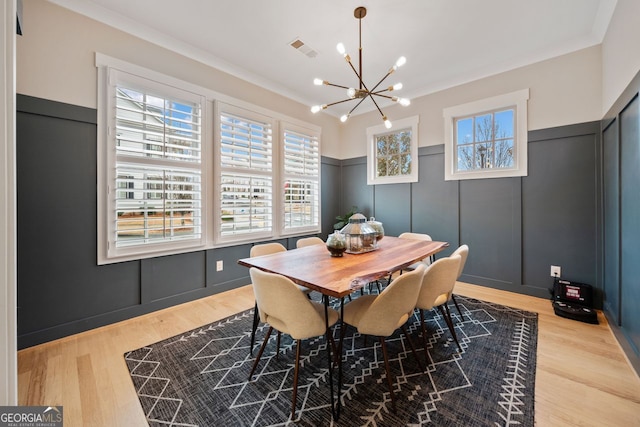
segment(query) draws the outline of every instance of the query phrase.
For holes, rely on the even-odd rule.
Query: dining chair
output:
[[[441,258],[428,267],[424,273],[419,293],[415,307],[419,310],[424,352],[428,363],[426,332],[424,317],[424,310],[429,310],[437,307],[445,321],[460,351],[462,351],[451,318],[448,306],[448,302],[456,280],[461,259],[460,255],[453,255],[446,258]]]
[[[328,342],[333,342],[333,338],[330,328],[337,322],[339,315],[337,311],[322,304],[308,299],[298,289],[294,282],[282,275],[271,273],[252,267],[250,273],[256,300],[262,317],[269,326],[267,333],[249,375],[250,382],[264,351],[273,329],[291,336],[296,342],[296,352],[294,370],[291,421],[295,419],[301,340],[319,336],[325,334]],[[325,308],[327,312],[328,319],[325,318]],[[276,352],[280,351],[277,347]]]
[[[250,257],[255,257],[288,251],[282,244],[275,242],[258,244],[251,247],[250,252]],[[254,313],[252,331],[250,342],[249,354],[252,354],[255,341],[255,334],[260,321],[264,322],[256,300],[254,307]],[[305,287],[296,285],[297,288],[309,297],[311,290]]]
[[[403,232],[398,237],[400,238],[414,240],[429,241],[433,241],[432,237],[428,234],[421,233],[407,232]],[[427,261],[422,260],[421,262],[425,263],[427,265],[431,264],[435,259],[435,255],[432,255],[427,258]],[[407,269],[414,269],[417,263],[408,267]]]
[[[401,328],[422,371],[424,368],[416,352],[415,347],[407,330],[405,324],[414,310],[422,281],[422,277],[426,267],[420,264],[416,269],[397,278],[378,295],[364,295],[345,305],[343,309],[343,322],[356,328],[359,334],[377,336],[382,349],[388,386],[394,412],[396,408],[386,343],[386,338],[392,335],[397,329]],[[345,327],[341,332],[341,343],[344,336]]]
[[[400,238],[410,240],[429,241],[433,241],[430,235],[422,233],[407,232],[403,232],[397,237]],[[432,255],[427,258],[427,261],[421,260],[402,269],[399,273],[401,275],[405,271],[411,271],[415,269],[418,265],[423,264],[426,266],[430,265],[435,259],[435,255]],[[386,283],[390,283],[392,280],[393,274],[390,274]]]
[[[458,272],[456,279],[457,281],[461,276],[468,256],[469,250],[468,245],[464,244],[457,248],[451,255],[460,255],[461,260]],[[450,296],[450,298],[453,302],[460,316],[461,320],[464,320],[463,315],[459,306],[456,300],[452,289]]]
[[[313,237],[302,238],[298,240],[297,239],[296,246],[298,248],[315,245],[324,245],[325,243],[321,238],[313,236]]]

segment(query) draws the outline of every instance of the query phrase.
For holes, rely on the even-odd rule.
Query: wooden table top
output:
[[[314,245],[263,256],[237,260],[239,264],[248,267],[255,267],[265,271],[284,275],[296,283],[330,296],[341,298],[346,296],[370,282],[387,276],[418,261],[443,250],[450,245],[446,242],[402,239],[396,237],[386,236],[379,242],[379,249],[361,254],[352,254],[346,253],[341,257],[332,257],[325,245]]]

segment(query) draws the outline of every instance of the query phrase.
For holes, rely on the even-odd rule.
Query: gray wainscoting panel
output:
[[[236,264],[237,259],[249,256],[250,244],[219,248],[171,256],[99,266],[96,262],[96,110],[18,95],[17,123],[18,239],[18,347],[22,348],[136,316],[249,283],[248,270]],[[368,186],[366,182],[366,158],[342,160],[322,158],[322,239],[331,231],[336,215],[343,215],[355,204],[366,217],[373,216],[382,221],[388,234],[396,235],[404,231],[424,232],[436,239],[450,242],[452,247],[442,254],[449,254],[459,243],[468,243],[471,249],[463,280],[543,297],[550,282],[549,263],[558,263],[568,278],[600,286],[598,250],[598,196],[598,170],[593,138],[581,126],[530,132],[529,176],[525,178],[491,179],[460,182],[444,182],[442,146],[420,148],[420,179],[418,183],[402,185]],[[629,222],[636,216],[632,187],[628,187],[626,207]],[[295,247],[296,236],[278,241],[290,249]],[[637,300],[636,287],[622,296]],[[218,259],[224,262],[224,271],[215,271]],[[631,280],[635,270],[627,270],[624,276]],[[638,237],[631,235],[627,242],[629,247]]]
[[[521,221],[520,203],[521,197],[520,178],[498,178],[460,181],[460,242],[469,246],[469,255],[465,268],[465,274],[474,283],[516,291],[520,283],[521,251],[520,239]]]
[[[411,231],[411,193],[410,188],[411,184],[392,184],[378,185],[374,186],[374,210],[373,214],[377,221],[383,222],[383,226],[386,235],[397,236],[403,232]]]
[[[217,292],[248,284],[250,283],[248,269],[238,264],[238,260],[249,256],[251,244],[240,245],[221,248],[211,249],[206,251],[206,268],[207,276],[206,280],[208,288],[215,288]],[[223,271],[216,271],[216,264],[220,259],[223,263]]]
[[[425,147],[420,149],[419,162],[419,180],[411,185],[411,191],[412,213],[411,218],[412,224],[411,231],[428,234],[436,241],[445,241],[450,243],[450,248],[442,252],[442,255],[449,255],[459,244],[459,202],[458,181],[444,181],[444,155],[443,146]]]
[[[342,162],[341,200],[340,212],[335,215],[344,215],[350,210],[352,206],[357,206],[359,211],[367,217],[373,215],[374,209],[374,186],[367,185],[366,158],[358,158],[356,159],[349,159]]]
[[[321,180],[321,200],[322,204],[321,221],[321,226],[322,232],[320,237],[325,241],[329,234],[333,232],[333,226],[337,221],[335,217],[340,214],[341,210],[340,202],[341,198],[341,184],[342,174],[340,162],[337,160],[324,157],[322,159]]]
[[[599,262],[598,255],[599,233],[598,214],[600,207],[597,186],[600,179],[597,175],[597,164],[599,160],[599,123],[592,123],[581,129],[575,128],[577,135],[556,137],[546,134],[529,144],[529,176],[523,178],[523,250],[523,283],[532,286],[551,287],[553,280],[550,276],[550,265],[562,267],[562,278],[589,284],[597,288],[601,285],[597,274]],[[601,296],[597,295],[598,305],[601,305]]]
[[[205,251],[199,251],[190,253],[180,254],[141,260],[141,291],[143,304],[152,302],[179,294],[188,293],[205,287]]]
[[[22,95],[17,95],[17,108],[18,270],[18,347],[23,348],[119,321],[250,283],[248,269],[237,265],[237,259],[249,256],[249,244],[162,257],[97,266],[97,222],[96,217],[97,145],[96,110]],[[325,185],[334,193],[340,189],[335,180]],[[216,260],[223,260],[224,268],[221,272],[216,271]]]
[[[85,108],[62,104],[60,109],[51,108],[51,102],[28,97],[19,97],[17,111],[17,226],[18,248],[17,254],[18,272],[18,337],[93,317],[107,311],[114,311],[139,304],[139,262],[129,262],[111,266],[97,266],[96,207],[96,115]]]
[[[616,324],[620,325],[620,253],[620,199],[619,188],[620,184],[619,169],[618,120],[614,120],[603,132],[602,136],[603,142],[603,200],[604,256],[603,263],[604,267],[603,290],[603,306],[610,314]]]
[[[640,73],[639,71],[602,119],[603,157],[603,173],[604,249],[604,272],[605,292],[604,311],[615,335],[636,372],[640,374],[640,311],[638,305],[640,294],[640,195],[638,188],[640,181]]]
[[[621,307],[621,326],[636,354],[640,356],[640,311],[638,307],[640,300],[640,169],[640,101],[637,95],[620,114],[620,148],[621,162],[620,166],[621,246],[620,272],[621,290],[620,301]]]
[[[548,298],[552,280],[549,273],[551,263],[562,266],[563,276],[601,288],[601,218],[599,214],[601,207],[599,156],[599,122],[594,122],[529,132],[529,173],[528,177],[455,181],[444,181],[444,163],[443,146],[421,147],[419,151],[420,173],[418,182],[410,185],[366,186],[366,158],[350,159],[343,162],[343,207],[353,203],[361,206],[372,188],[375,195],[375,217],[384,223],[386,233],[392,235],[400,232],[399,223],[404,230],[430,234],[435,240],[449,241],[451,247],[441,255],[448,255],[460,244],[468,244],[471,251],[461,280],[478,284]],[[410,230],[404,229],[407,223],[406,204],[410,205]],[[601,304],[598,292],[596,305]]]

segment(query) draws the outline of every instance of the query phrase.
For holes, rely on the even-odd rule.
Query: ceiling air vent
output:
[[[313,58],[317,56],[318,52],[311,48],[298,38],[297,38],[290,42],[290,46],[291,46],[308,57]]]

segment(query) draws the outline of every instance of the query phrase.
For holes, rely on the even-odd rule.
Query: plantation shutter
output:
[[[318,136],[304,129],[299,129],[292,125],[284,123],[283,139],[284,143],[284,192],[283,196],[284,206],[284,229],[291,231],[310,227],[319,230],[320,222],[319,214],[320,192],[320,152]]]
[[[114,225],[111,233],[115,248],[141,246],[202,238],[202,164],[201,160],[202,134],[202,101],[200,97],[174,88],[156,85],[150,81],[114,71],[111,79],[114,97],[114,116],[110,132],[115,138],[115,170],[112,194]]]
[[[273,230],[274,201],[273,188],[273,156],[272,137],[273,125],[270,119],[228,106],[222,106],[220,117],[221,144],[220,149],[220,165],[221,169],[220,182],[220,199],[221,205],[220,236],[226,237],[241,236],[251,233],[271,234]]]

